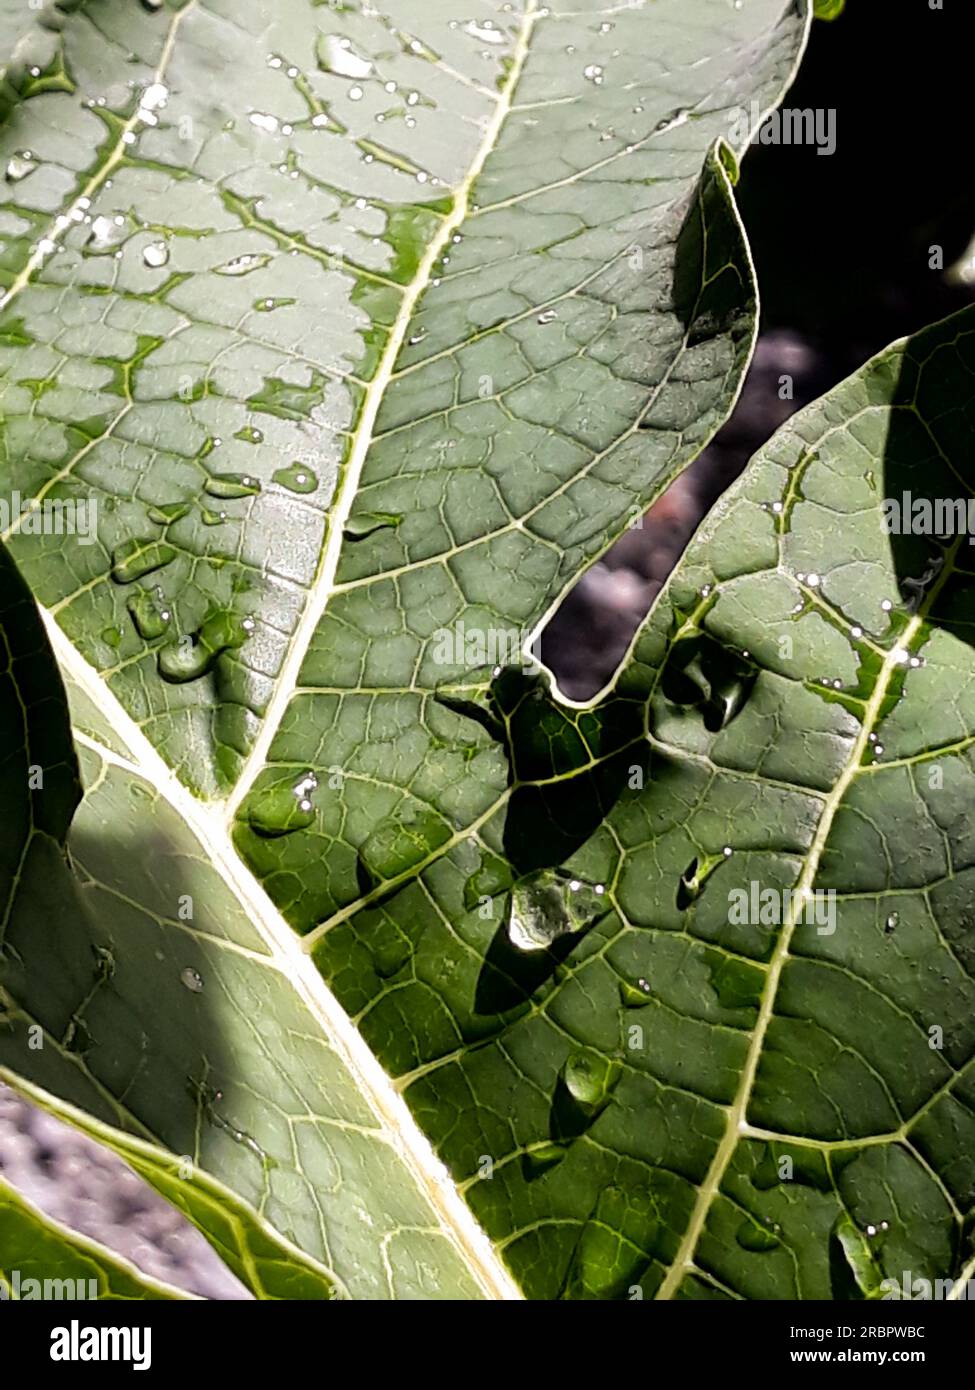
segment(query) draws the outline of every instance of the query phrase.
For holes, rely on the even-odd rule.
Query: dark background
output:
[[[851,0],[835,22],[816,22],[799,76],[783,104],[792,108],[835,108],[837,148],[831,156],[819,155],[814,146],[754,146],[744,160],[737,193],[756,264],[762,307],[761,335],[750,375],[733,416],[711,445],[648,514],[642,529],[629,532],[581,580],[543,634],[542,654],[568,696],[583,700],[598,691],[615,670],[636,628],[703,515],[756,451],[790,414],[844,378],[885,345],[963,307],[975,297],[975,286],[954,281],[948,271],[963,256],[975,230],[975,160],[971,147],[975,93],[975,8],[971,0],[944,0],[944,10],[930,10],[927,0]],[[794,376],[795,400],[778,399],[778,380],[783,373]],[[943,246],[943,272],[928,267],[933,244]]]

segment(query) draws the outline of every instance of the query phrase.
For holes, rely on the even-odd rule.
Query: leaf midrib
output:
[[[958,539],[947,555],[941,573],[883,661],[872,695],[866,705],[860,731],[851,747],[841,775],[825,799],[815,835],[803,859],[803,865],[767,971],[757,1017],[739,1086],[732,1104],[726,1110],[726,1128],[698,1194],[683,1239],[655,1298],[662,1300],[673,1298],[686,1275],[694,1270],[694,1254],[715,1197],[720,1190],[727,1168],[742,1137],[748,1135],[747,1113],[783,971],[790,958],[790,947],[799,915],[810,897],[835,818],[850,786],[860,772],[871,734],[875,732],[894,677],[904,670],[899,649],[910,651],[913,643],[925,627],[928,614],[954,567],[953,563],[962,540]]]
[[[0,311],[6,309],[12,301],[31,281],[36,271],[42,268],[63,236],[75,224],[61,209],[39,239],[34,249],[20,272],[0,298]],[[119,128],[115,141],[108,146],[106,155],[81,189],[71,197],[69,208],[76,208],[83,199],[90,199],[104,184],[125,153],[127,146],[125,136],[133,132],[140,121],[138,102],[134,111]],[[199,0],[188,0],[183,8],[174,13],[162,47],[160,58],[149,85],[162,84],[171,60],[180,26],[189,14],[196,9]]]
[[[311,588],[269,702],[257,738],[226,801],[226,819],[231,823],[267,760],[271,746],[294,692],[305,656],[335,588],[335,579],[344,540],[344,529],[359,489],[362,472],[372,442],[377,416],[389,386],[419,300],[430,283],[434,267],[469,214],[472,189],[495,146],[512,107],[514,94],[527,58],[532,33],[540,12],[538,0],[527,0],[511,57],[511,64],[482,141],[461,184],[455,192],[453,208],[430,243],[411,283],[406,289],[375,375],[367,389],[351,449],[329,511],[327,535],[316,578]]]
[[[216,804],[206,806],[184,786],[91,666],[82,658],[50,614],[41,609],[58,664],[102,711],[115,733],[128,748],[134,770],[157,790],[201,845],[216,872],[267,945],[272,959],[267,963],[285,975],[376,1116],[388,1140],[486,1296],[496,1299],[518,1299],[522,1296],[401,1097],[332,994],[310,957],[302,951],[300,940],[250,871],[244,870]],[[118,757],[89,737],[106,761],[118,761]]]
[[[419,300],[429,284],[434,266],[455,232],[469,215],[471,193],[513,107],[513,96],[525,64],[535,23],[544,14],[537,0],[526,0],[510,67],[478,152],[455,194],[453,209],[431,242],[411,284],[406,289],[376,373],[368,387],[350,451],[330,511],[327,535],[317,572],[257,736],[234,787],[224,800],[203,804],[185,788],[109,690],[46,613],[49,635],[62,665],[108,714],[132,753],[136,772],[154,785],[201,842],[224,881],[268,943],[274,968],[283,969],[391,1134],[403,1148],[402,1157],[451,1236],[458,1240],[477,1279],[494,1297],[521,1297],[488,1241],[442,1167],[391,1082],[335,1000],[290,927],[250,872],[244,874],[229,834],[237,812],[263,766],[297,685],[298,674],[335,586],[345,526],[359,488],[363,467],[373,440],[375,422]],[[100,166],[71,203],[97,192],[126,151],[123,136],[138,121],[135,113],[124,125]],[[198,0],[191,0],[173,16],[153,82],[163,81],[181,21],[197,6]],[[35,252],[0,302],[5,308],[45,262],[48,255]],[[95,740],[93,744],[109,761],[118,761]],[[350,904],[344,916],[362,905]]]

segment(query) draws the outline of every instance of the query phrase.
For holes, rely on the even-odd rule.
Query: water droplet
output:
[[[168,627],[171,614],[166,610],[160,610],[151,593],[143,590],[127,599],[127,608],[139,635],[146,641],[156,640],[164,635]]]
[[[620,1067],[618,1062],[591,1051],[579,1051],[569,1056],[562,1069],[561,1080],[575,1104],[593,1117],[607,1105],[620,1074]]]
[[[352,79],[362,79],[368,77],[372,71],[373,66],[371,62],[357,54],[352,48],[349,40],[332,35],[321,35],[317,45],[317,57],[318,65],[322,70],[334,75]]]
[[[116,547],[112,555],[112,577],[118,583],[123,584],[130,583],[169,564],[176,559],[177,553],[172,547],[152,539],[134,538]]]
[[[228,472],[213,475],[207,479],[204,486],[205,492],[211,496],[222,499],[233,499],[256,495],[261,491],[261,482],[250,474]]]
[[[117,214],[113,216],[99,215],[93,219],[89,236],[84,249],[90,254],[103,254],[112,251],[124,241],[128,234],[124,218]]]
[[[401,514],[361,512],[349,517],[344,528],[344,534],[354,541],[365,538],[379,530],[398,527],[403,519]]]
[[[668,116],[659,121],[655,128],[656,133],[664,133],[673,129],[680,127],[688,121],[690,112],[686,109],[682,108],[675,111]]]
[[[148,124],[155,124],[156,120],[155,113],[166,105],[169,97],[169,89],[161,83],[151,83],[144,90],[141,96],[137,115],[139,119]]]
[[[899,913],[895,912],[891,912],[886,918],[885,923],[885,934],[890,934],[894,932],[899,923]]]
[[[215,268],[215,273],[228,276],[241,276],[249,273],[268,264],[272,259],[271,255],[250,253],[238,256],[221,266]]]
[[[736,1230],[736,1241],[744,1249],[753,1253],[765,1253],[777,1248],[779,1244],[778,1238],[772,1229],[764,1227],[754,1220],[746,1220]]]
[[[247,821],[256,833],[266,838],[275,838],[310,826],[315,818],[312,794],[318,787],[318,780],[314,772],[308,772],[293,785],[279,784],[265,788],[255,793],[249,801],[246,809]]]
[[[544,325],[557,319],[557,312],[554,310],[548,310],[537,316],[537,324]]]
[[[152,522],[161,525],[170,525],[186,516],[191,511],[191,504],[187,502],[175,502],[149,507],[147,515]]]
[[[278,118],[273,115],[259,112],[252,112],[249,116],[250,123],[259,129],[268,133],[272,133],[277,131],[279,126]]]
[[[606,910],[606,903],[584,884],[572,891],[566,880],[552,870],[543,870],[516,883],[511,890],[507,929],[509,940],[519,951],[536,952],[546,950],[561,937],[581,931]]]
[[[583,77],[597,85],[601,85],[603,80],[604,70],[601,65],[593,64],[589,64],[583,71]]]
[[[544,1142],[527,1150],[524,1156],[524,1166],[529,1179],[537,1178],[559,1163],[565,1156],[568,1150],[566,1145],[550,1142]]]
[[[633,1008],[644,1007],[647,1003],[650,996],[651,987],[648,981],[641,977],[634,983],[624,980],[619,980],[619,992],[622,1005],[627,1008]]]
[[[234,434],[234,438],[255,445],[262,443],[264,439],[264,435],[260,430],[253,426],[244,426]],[[257,484],[255,479],[250,478],[248,481],[248,486],[253,485],[254,490],[259,490],[259,484]]]
[[[687,867],[682,875],[678,885],[676,900],[677,906],[680,910],[684,910],[699,897],[707,881],[717,868],[727,860],[723,849],[720,854],[705,855],[699,858],[694,858]]]
[[[211,615],[193,637],[185,636],[159,649],[157,663],[160,674],[171,683],[181,683],[198,678],[207,672],[221,654],[241,646],[253,631],[254,621],[224,610]]]
[[[11,157],[6,165],[5,174],[7,181],[14,183],[19,182],[35,171],[38,166],[30,151],[25,151]]]
[[[161,241],[147,245],[143,250],[142,257],[145,264],[151,268],[160,268],[166,265],[169,259],[169,250],[165,243]]]
[[[180,980],[184,987],[194,993],[199,993],[203,991],[204,985],[203,979],[197,971],[191,967],[185,967],[180,974]]]
[[[490,20],[479,21],[471,20],[463,25],[464,32],[480,41],[494,45],[502,45],[505,41],[505,36],[500,30],[496,29]]]
[[[290,466],[276,470],[272,475],[272,480],[276,483],[295,493],[302,494],[309,494],[317,490],[319,483],[318,476],[307,466],[295,460]]]

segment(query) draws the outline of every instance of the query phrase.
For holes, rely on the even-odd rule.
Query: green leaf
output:
[[[814,16],[818,19],[831,22],[837,18],[844,12],[846,0],[814,0]]]
[[[587,711],[551,704],[537,675],[490,669],[515,658],[577,577],[698,453],[731,410],[752,350],[757,316],[753,272],[730,186],[755,118],[781,97],[805,43],[811,9],[787,0],[663,0],[604,16],[576,5],[489,5],[476,23],[458,0],[438,0],[409,22],[346,8],[188,2],[155,9],[103,0],[25,34],[50,82],[20,90],[1,126],[7,172],[0,314],[4,462],[12,488],[73,518],[74,533],[44,531],[33,512],[12,514],[2,533],[39,603],[68,687],[86,794],[72,821],[74,774],[57,691],[7,673],[14,740],[53,740],[55,753],[10,766],[5,801],[22,838],[4,885],[1,1062],[126,1155],[140,1141],[157,1156],[139,1168],[227,1251],[218,1209],[233,1199],[352,1297],[508,1297],[515,1289],[499,1253],[527,1294],[614,1295],[665,1224],[680,1229],[655,1189],[634,1191],[626,1162],[594,1198],[589,1131],[620,1123],[639,1146],[645,1120],[625,1107],[632,1074],[606,1040],[620,1001],[563,1057],[543,1002],[557,974],[617,918],[605,877],[580,879],[567,862],[611,810],[645,747],[642,714],[627,694]],[[759,972],[735,962],[720,972],[723,1006],[738,1015],[761,988]],[[733,709],[752,677],[724,667],[707,675],[712,710]],[[524,1017],[542,1032],[538,1057],[507,1053],[506,1034]],[[705,896],[724,868],[700,857],[684,891]],[[495,916],[515,904],[524,960]],[[50,659],[15,612],[9,638]],[[702,1135],[668,1179],[677,1184],[707,1143]],[[401,1095],[454,1172],[441,1169]],[[208,1211],[200,1173],[221,1189]]]
[[[0,1077],[32,1101],[111,1149],[160,1192],[205,1234],[227,1266],[258,1299],[330,1300],[348,1296],[334,1275],[284,1238],[238,1196],[195,1165],[189,1155],[177,1158],[152,1144],[99,1122],[92,1114],[79,1110],[1,1068]],[[16,1015],[9,1020],[16,1026]]]
[[[411,1171],[406,1110],[394,1095],[380,1095],[367,1057],[357,1058],[344,1021],[305,962],[278,937],[281,927],[222,847],[190,798],[146,743],[137,750],[150,759],[148,770],[136,767],[114,728],[85,691],[74,688],[76,732],[89,790],[73,819],[70,862],[63,843],[78,795],[63,688],[34,605],[8,557],[0,553],[1,710],[5,739],[20,755],[5,762],[4,802],[15,834],[5,839],[3,955],[0,959],[0,1057],[2,1078],[116,1151],[200,1228],[232,1270],[259,1297],[477,1296],[492,1274],[480,1272],[479,1232],[468,1256],[438,1210],[460,1204],[432,1171],[422,1181]]]
[[[192,1296],[145,1274],[129,1262],[97,1242],[62,1225],[36,1207],[0,1175],[0,1299],[81,1298],[136,1300],[185,1299]]]
[[[464,718],[486,768],[502,767],[475,825],[408,865],[391,855],[388,877],[338,910],[297,856],[316,829],[261,843],[260,864],[313,897],[304,944],[409,1102],[529,1297],[872,1297],[912,1279],[955,1280],[971,1257],[970,1224],[975,1197],[973,875],[969,809],[975,787],[969,538],[886,534],[884,499],[971,499],[969,449],[975,311],[970,310],[888,350],[781,430],[714,510],[662,594],[612,690],[592,707],[569,707],[549,695],[546,678],[509,667],[487,682],[484,702],[449,700],[450,719]],[[311,688],[285,734],[294,751],[321,737]],[[422,767],[415,782],[441,811],[457,793],[451,780],[432,790]]]
[[[427,4],[415,35],[394,18],[343,7],[254,3],[231,12],[193,0],[148,9],[127,0],[101,0],[47,24],[51,5],[17,46],[28,84],[3,123],[0,168],[7,168],[0,262],[3,450],[12,489],[45,503],[98,508],[76,516],[81,535],[37,534],[31,516],[11,515],[0,530],[38,598],[187,784],[205,795],[232,792],[259,767],[320,617],[336,586],[427,561],[402,603],[424,611],[383,643],[386,682],[411,668],[425,625],[457,617],[456,586],[475,616],[489,600],[499,622],[528,628],[694,455],[724,419],[750,354],[756,320],[751,268],[717,142],[746,147],[753,112],[773,106],[793,73],[809,22],[804,2],[756,0],[739,13],[716,0],[672,0],[622,11],[608,19],[527,0],[515,10],[491,3],[481,24],[456,0]],[[53,65],[69,77],[54,91],[29,74]],[[335,622],[358,622],[351,593],[343,598]],[[647,51],[665,77],[648,77]]]

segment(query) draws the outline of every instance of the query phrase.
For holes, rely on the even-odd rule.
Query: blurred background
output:
[[[633,529],[583,576],[543,634],[542,655],[567,695],[583,700],[601,688],[615,670],[635,630],[702,517],[754,453],[789,415],[839,381],[886,344],[975,300],[975,184],[970,167],[971,31],[968,9],[956,0],[933,10],[927,0],[849,0],[845,13],[833,23],[816,23],[804,65],[786,106],[836,109],[837,151],[825,158],[812,147],[756,146],[745,159],[737,192],[756,263],[762,300],[762,332],[737,411],[709,447]],[[149,1273],[211,1298],[247,1297],[198,1233],[121,1163],[76,1133],[0,1087],[0,1173],[55,1217],[117,1249]],[[778,379],[785,374],[794,378],[794,399],[780,400]],[[932,247],[942,248],[941,269],[931,267]]]

